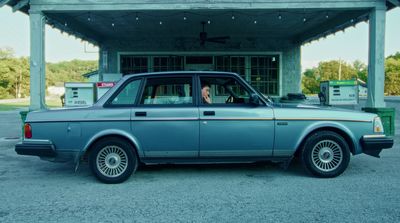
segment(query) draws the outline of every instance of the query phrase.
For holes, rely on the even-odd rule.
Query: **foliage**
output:
[[[4,59],[11,58],[14,56],[14,52],[12,48],[6,47],[4,48],[0,48],[0,59]]]
[[[303,73],[302,78],[302,87],[303,93],[308,94],[317,94],[319,91],[319,82],[326,80],[339,80],[339,73],[340,61],[333,60],[331,61],[320,62],[318,66],[307,70]],[[385,65],[385,93],[389,95],[400,95],[400,52],[397,53],[386,58]],[[367,82],[368,72],[368,66],[360,61],[356,60],[353,64],[350,64],[342,62],[341,67],[341,80],[355,79],[357,78]]]
[[[397,60],[400,60],[400,52],[397,52],[397,53],[388,57],[387,59],[391,59],[390,58]]]
[[[86,80],[82,75],[97,69],[98,63],[97,61],[91,61],[74,60],[70,61],[55,63],[47,63],[46,70],[46,76],[47,86],[50,86],[65,82],[81,82]]]
[[[0,98],[16,98],[25,97],[29,95],[29,58],[23,58],[5,57],[0,60]]]
[[[333,60],[333,61],[320,62],[318,66],[311,69],[307,69],[303,74],[302,81],[303,93],[308,94],[317,94],[319,91],[319,83],[322,81],[333,80],[337,80],[341,79],[342,80],[358,78],[359,72],[355,69],[353,65],[340,61]],[[356,66],[362,67],[361,63]],[[340,72],[340,78],[338,77]]]
[[[387,59],[385,65],[385,92],[389,95],[400,95],[400,55],[398,52],[398,60],[393,57]]]
[[[17,58],[14,55],[12,49],[4,48],[0,50],[0,99],[11,98],[19,98],[29,96],[29,81],[30,77],[29,70],[29,58],[25,57]],[[98,63],[97,61],[91,61],[74,60],[70,61],[55,63],[46,63],[46,85],[50,86],[58,84],[62,85],[63,82],[74,81],[87,81],[82,75],[86,73],[97,69]]]

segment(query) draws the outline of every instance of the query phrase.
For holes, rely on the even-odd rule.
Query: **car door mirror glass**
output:
[[[253,92],[250,96],[249,101],[251,104],[258,105],[260,104],[260,100],[258,95],[254,93]]]

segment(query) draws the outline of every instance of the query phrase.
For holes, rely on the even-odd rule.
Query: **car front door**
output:
[[[249,88],[239,79],[233,76],[226,76],[217,75],[213,76],[199,76],[201,97],[199,110],[200,114],[200,157],[247,157],[272,156],[274,141],[274,128],[273,109],[264,104],[256,105],[250,102],[250,96],[255,93]]]
[[[131,127],[133,135],[136,137],[145,154],[146,158],[163,158],[167,157],[171,158],[198,157],[199,145],[199,112],[194,100],[193,92],[195,92],[193,88],[193,82],[194,78],[190,75],[180,75],[178,76],[166,76],[150,77],[146,78],[143,86],[141,95],[136,107],[132,109],[131,118]]]

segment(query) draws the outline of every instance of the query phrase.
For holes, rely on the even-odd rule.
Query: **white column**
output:
[[[386,7],[382,6],[382,7],[372,9],[369,16],[369,46],[368,79],[367,83],[368,87],[368,95],[366,107],[371,107],[376,108],[385,107],[384,96],[384,90],[385,72],[384,68],[385,56],[384,52],[385,48],[385,33]]]
[[[30,21],[30,105],[29,110],[38,110],[46,108],[45,101],[45,91],[46,87],[45,83],[45,53],[44,49],[45,43],[45,18],[41,12],[34,11],[30,11],[29,15]]]

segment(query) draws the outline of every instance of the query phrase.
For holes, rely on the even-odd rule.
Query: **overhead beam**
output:
[[[361,21],[362,21],[363,17],[367,16],[369,12],[360,12],[348,13],[344,12],[340,14],[333,18],[329,21],[318,24],[303,32],[295,37],[294,41],[301,43],[309,42],[339,31],[343,31],[344,29]]]
[[[398,7],[400,7],[400,1],[398,0],[388,0],[390,3]]]
[[[303,0],[281,1],[272,0],[260,1],[249,0],[233,1],[216,0],[212,1],[201,0],[189,1],[183,0],[167,1],[163,0],[143,1],[125,1],[123,0],[107,1],[75,0],[64,1],[54,0],[38,0],[31,4],[35,9],[43,11],[63,11],[67,10],[88,11],[130,10],[219,10],[224,10],[228,9],[232,10],[267,9],[279,10],[300,9],[305,9],[309,8],[314,9],[351,9],[372,8],[382,3],[380,1],[370,0],[361,0],[357,1],[351,0],[344,0],[338,1],[328,0]]]
[[[15,5],[12,7],[12,11],[15,12],[19,10],[29,4],[29,0],[22,0],[20,1]]]
[[[4,6],[5,5],[11,1],[9,0],[0,0],[0,8]]]
[[[77,37],[83,40],[85,40],[95,45],[98,45],[99,43],[104,37],[94,30],[88,26],[83,24],[74,18],[67,16],[66,16],[59,18],[50,15],[46,15],[48,20],[47,23],[51,26],[56,28],[63,32],[65,32],[72,35]],[[67,26],[65,26],[65,22],[67,22]]]

